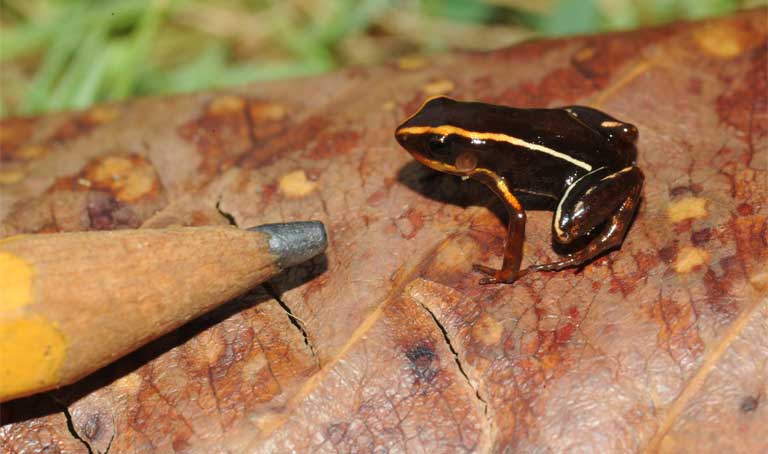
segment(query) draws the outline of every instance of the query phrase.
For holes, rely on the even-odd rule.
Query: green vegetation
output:
[[[103,100],[120,100],[135,96],[172,93],[314,74],[347,65],[372,64],[399,56],[460,48],[487,49],[508,45],[533,36],[597,32],[728,13],[738,9],[767,4],[764,0],[326,0],[0,0],[0,115],[24,115],[57,110],[79,109]]]

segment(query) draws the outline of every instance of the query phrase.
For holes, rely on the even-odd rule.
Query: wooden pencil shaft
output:
[[[69,233],[12,237],[0,241],[0,288],[3,294],[0,300],[0,402],[70,383],[264,281],[279,272],[278,257],[270,251],[268,235],[258,231],[248,231],[230,227],[213,226],[152,230]]]

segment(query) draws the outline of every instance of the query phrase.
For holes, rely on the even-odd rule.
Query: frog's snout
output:
[[[406,133],[402,133],[398,128],[395,133],[395,137],[398,142],[401,146],[405,147],[405,142],[406,144],[408,134]]]
[[[402,132],[398,129],[395,134],[395,137],[398,142],[400,146],[413,155],[418,153],[419,150],[417,142],[417,136],[415,136],[406,132]]]

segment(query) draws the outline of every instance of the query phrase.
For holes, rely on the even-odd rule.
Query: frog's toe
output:
[[[500,284],[507,282],[502,276],[501,270],[494,269],[489,266],[475,264],[471,266],[473,271],[487,275],[487,277],[481,278],[477,283],[481,285]]]
[[[489,276],[493,276],[497,274],[498,270],[495,269],[484,265],[478,264],[473,264],[472,269],[476,272],[488,275]]]
[[[480,278],[479,285],[499,284],[503,283],[510,284],[514,282],[521,277],[527,274],[527,270],[522,270],[515,273],[510,270],[503,269],[499,270],[479,264],[473,264],[473,270],[486,275],[489,277]]]
[[[505,281],[500,278],[501,271],[484,265],[477,264],[473,264],[473,271],[487,275],[487,277],[483,277],[478,281],[479,285],[486,285],[502,283]]]
[[[478,282],[479,285],[488,285],[502,283],[502,282],[497,279],[493,277],[483,277],[485,278],[481,278]]]

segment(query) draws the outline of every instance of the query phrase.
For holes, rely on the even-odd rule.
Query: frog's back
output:
[[[404,122],[401,127],[421,127],[448,130],[455,134],[467,149],[474,151],[479,166],[507,178],[514,190],[534,194],[542,194],[545,198],[558,199],[574,181],[593,170],[605,167],[618,170],[634,163],[635,155],[634,144],[623,140],[611,140],[610,136],[595,118],[615,119],[593,109],[578,106],[556,109],[524,109],[474,102],[462,102],[442,97],[428,100],[418,112]],[[620,126],[625,123],[612,121]]]
[[[527,146],[531,152],[541,154],[542,164],[549,160],[559,160],[565,166],[571,166],[583,163],[582,168],[592,167],[613,166],[622,167],[629,164],[632,157],[616,151],[616,146],[609,142],[608,138],[579,120],[563,109],[523,109],[479,103],[457,103],[457,108],[446,109],[444,122],[462,127],[474,132],[498,134],[500,138],[508,137],[513,139],[507,143],[516,143],[518,148]]]

